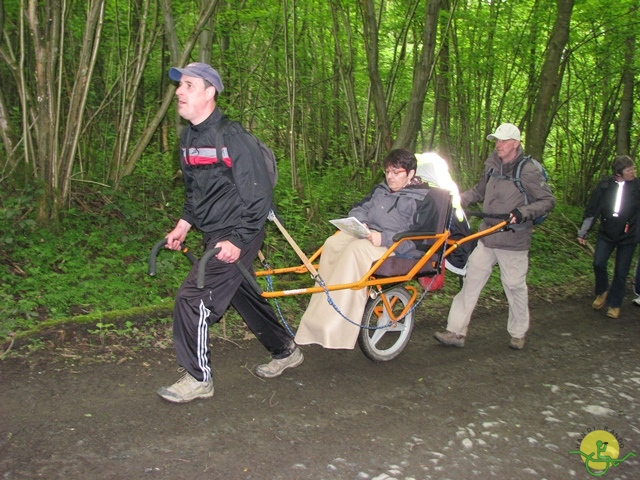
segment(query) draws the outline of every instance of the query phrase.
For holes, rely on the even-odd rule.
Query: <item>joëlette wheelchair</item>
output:
[[[290,296],[325,292],[329,298],[332,291],[347,289],[358,290],[364,288],[368,289],[368,298],[360,325],[358,344],[365,356],[375,362],[389,361],[398,356],[408,343],[415,323],[415,309],[427,293],[442,288],[445,259],[462,245],[494,233],[508,229],[507,215],[492,216],[503,220],[493,226],[460,238],[453,238],[450,228],[454,213],[449,190],[431,187],[429,194],[436,203],[439,214],[436,232],[401,232],[392,237],[394,242],[360,279],[352,283],[332,285],[325,285],[317,271],[317,262],[322,253],[322,247],[309,257],[303,253],[273,213],[269,217],[278,227],[301,260],[302,265],[280,268],[269,268],[261,254],[264,269],[255,271],[255,277],[239,262],[236,263],[246,279],[260,295],[268,299],[274,299]],[[289,290],[264,291],[257,281],[256,277],[275,276],[285,274],[309,274],[316,282],[316,286]],[[199,260],[183,245],[183,252],[193,263],[198,262],[198,288],[204,288],[204,267],[210,259],[218,253],[219,249],[208,250]],[[424,253],[418,258],[409,258],[393,255],[398,246],[407,241],[413,241]],[[165,238],[153,247],[149,262],[149,275],[155,275],[155,261],[158,251],[167,243]],[[417,280],[424,291],[420,296],[413,280]]]

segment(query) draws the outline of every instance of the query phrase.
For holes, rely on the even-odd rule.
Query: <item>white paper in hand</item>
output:
[[[336,227],[343,232],[353,236],[357,238],[366,238],[371,234],[370,230],[355,217],[346,218],[330,220],[330,223]]]

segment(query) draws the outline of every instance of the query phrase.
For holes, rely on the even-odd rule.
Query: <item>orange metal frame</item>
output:
[[[287,290],[282,290],[270,292],[263,292],[262,296],[266,298],[277,298],[287,296],[318,293],[326,290],[333,291],[347,289],[357,290],[368,287],[374,286],[381,290],[384,285],[401,283],[413,280],[429,259],[444,247],[444,253],[441,262],[453,251],[465,243],[486,236],[504,229],[508,225],[506,220],[501,222],[489,228],[475,233],[461,239],[455,240],[449,238],[450,234],[448,230],[440,234],[408,236],[392,244],[387,250],[358,281],[344,284],[329,285]],[[433,240],[433,244],[406,274],[392,277],[384,277],[376,278],[375,273],[380,266],[398,247],[402,242],[414,240]],[[273,269],[259,270],[255,272],[257,277],[271,275],[277,275],[289,273],[301,274],[310,273],[308,268],[303,264],[298,266]],[[414,287],[405,286],[407,290],[412,291],[412,299],[398,318],[402,318],[413,304],[418,292]],[[319,248],[309,259],[314,268],[318,269],[318,264],[312,264],[321,256],[322,248]],[[383,295],[385,307],[391,317],[395,321],[388,299]]]

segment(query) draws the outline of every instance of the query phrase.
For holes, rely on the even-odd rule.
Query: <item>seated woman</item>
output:
[[[386,180],[375,186],[367,196],[350,210],[349,214],[368,226],[372,234],[361,240],[341,231],[325,240],[318,271],[326,285],[351,283],[359,280],[370,268],[373,262],[380,258],[392,243],[394,234],[406,231],[431,231],[435,229],[438,217],[434,201],[428,196],[429,188],[416,174],[417,160],[413,153],[404,149],[391,150],[383,162]],[[346,321],[328,302],[325,292],[312,294],[310,302],[301,320],[295,339],[297,344],[319,344],[326,348],[341,349],[353,349],[359,333],[359,326]],[[367,289],[354,290],[344,289],[330,292],[331,299],[344,315],[353,322],[361,323],[368,295]],[[405,241],[394,251],[396,255],[420,255],[413,242]]]

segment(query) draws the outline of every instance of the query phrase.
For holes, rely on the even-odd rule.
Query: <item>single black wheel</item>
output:
[[[405,317],[394,323],[383,301],[382,294],[367,301],[362,321],[362,327],[358,339],[359,346],[366,357],[376,362],[389,361],[399,355],[408,343],[414,324],[414,311],[409,312]],[[399,316],[405,307],[411,300],[412,294],[403,287],[398,286],[391,289],[385,293],[395,317]]]

